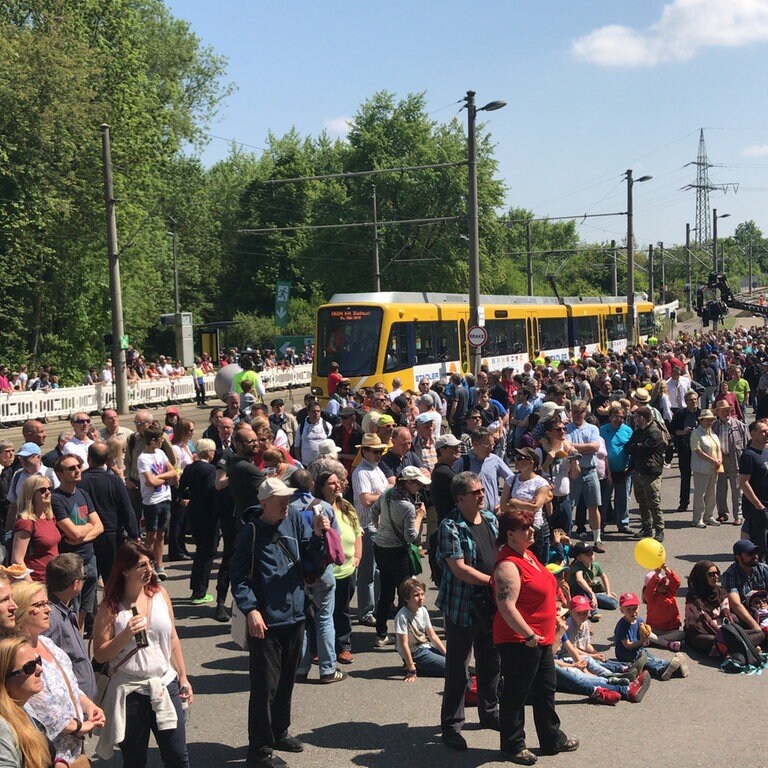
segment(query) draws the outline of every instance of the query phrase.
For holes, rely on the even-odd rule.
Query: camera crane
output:
[[[725,273],[711,272],[706,285],[699,288],[696,293],[696,303],[695,310],[697,315],[702,318],[703,326],[707,328],[711,320],[714,329],[721,320],[727,315],[730,308],[745,310],[757,315],[768,317],[768,306],[757,303],[748,302],[737,299],[731,289]]]

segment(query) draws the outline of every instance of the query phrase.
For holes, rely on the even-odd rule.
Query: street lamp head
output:
[[[507,103],[504,101],[496,100],[490,102],[482,107],[478,108],[478,111],[495,111],[505,107]]]
[[[650,175],[644,175],[634,180],[635,183],[639,183],[651,180],[653,177]]]
[[[721,219],[726,218],[731,216],[731,214],[727,213],[725,214],[718,215],[718,218]]]

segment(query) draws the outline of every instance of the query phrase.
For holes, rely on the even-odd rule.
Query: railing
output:
[[[114,387],[97,384],[55,389],[48,392],[16,392],[0,394],[0,424],[5,425],[20,423],[29,419],[45,419],[66,418],[78,411],[96,413],[102,409],[116,404]],[[128,400],[130,408],[177,403],[195,400],[194,380],[190,375],[182,378],[140,381],[128,386]],[[310,383],[311,365],[302,365],[284,369],[276,368],[265,371],[262,376],[267,392],[306,386]],[[204,377],[206,397],[217,397],[214,387],[215,375],[208,375]]]

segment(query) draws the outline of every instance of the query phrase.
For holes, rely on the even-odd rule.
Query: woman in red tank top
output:
[[[510,507],[499,518],[499,543],[501,548],[492,580],[498,610],[494,618],[493,639],[500,654],[504,684],[499,703],[501,750],[506,759],[521,765],[533,765],[538,758],[526,747],[524,706],[528,698],[533,706],[537,734],[542,753],[549,755],[576,750],[580,742],[566,736],[560,728],[560,720],[555,710],[555,672],[552,645],[555,639],[556,617],[556,579],[528,550],[535,541],[533,512]]]

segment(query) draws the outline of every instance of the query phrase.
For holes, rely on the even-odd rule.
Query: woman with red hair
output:
[[[510,761],[523,765],[533,765],[538,759],[525,745],[525,702],[529,699],[533,707],[535,724],[542,752],[550,755],[578,749],[579,741],[566,736],[560,728],[560,720],[555,710],[556,677],[552,647],[556,633],[556,579],[528,550],[535,543],[534,510],[509,507],[499,517],[499,544],[501,548],[492,580],[497,606],[493,624],[493,640],[500,654],[502,674],[505,682],[499,703],[501,750]]]
[[[107,714],[107,724],[99,740],[97,754],[104,759],[110,759],[116,745],[122,751],[124,768],[145,768],[150,730],[155,734],[165,768],[189,768],[182,700],[191,703],[192,693],[176,628],[170,597],[160,584],[153,566],[153,553],[143,545],[128,541],[118,551],[95,622],[94,631],[94,659],[108,665],[111,676],[102,704]]]

